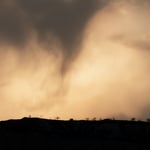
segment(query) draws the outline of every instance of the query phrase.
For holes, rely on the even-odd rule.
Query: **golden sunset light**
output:
[[[20,118],[29,115],[37,117],[42,116],[45,118],[54,118],[58,116],[63,119],[73,118],[78,119],[85,119],[86,117],[107,118],[114,118],[124,119],[134,117],[144,119],[150,115],[150,111],[145,113],[145,108],[150,108],[150,97],[149,92],[150,86],[149,71],[150,61],[150,31],[149,27],[150,3],[148,0],[143,1],[141,0],[89,0],[85,1],[75,0],[45,0],[41,2],[40,0],[34,1],[14,0],[13,4],[10,0],[2,0],[0,7],[0,77],[0,119]]]

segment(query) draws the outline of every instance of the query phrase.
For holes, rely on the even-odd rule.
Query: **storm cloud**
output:
[[[150,64],[150,23],[149,19],[150,13],[150,0],[64,0],[1,0],[0,3],[0,97],[0,118],[8,118],[21,117],[29,114],[37,116],[42,115],[46,117],[55,116],[59,116],[64,119],[71,117],[77,118],[96,117],[107,117],[128,118],[135,117],[144,118],[149,116],[150,96],[149,97],[150,81],[150,72],[149,68]]]
[[[61,0],[32,0],[28,1],[24,0],[2,0],[0,3],[0,42],[12,44],[18,46],[26,46],[31,39],[32,34],[35,33],[38,39],[39,43],[47,45],[51,45],[54,40],[52,39],[57,38],[61,45],[61,50],[64,58],[62,66],[62,70],[66,68],[70,60],[74,58],[78,54],[80,46],[82,41],[84,29],[85,29],[88,22],[97,11],[103,8],[106,4],[106,2],[102,0],[67,0],[69,1]]]

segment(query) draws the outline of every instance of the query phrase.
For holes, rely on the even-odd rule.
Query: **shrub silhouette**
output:
[[[89,121],[89,118],[88,117],[84,120]]]
[[[72,118],[70,118],[69,121],[74,121],[74,119]]]
[[[96,121],[96,117],[95,117],[91,120]]]
[[[136,121],[136,118],[132,117],[134,118],[131,118],[131,121]]]
[[[56,119],[57,120],[59,120],[61,118],[57,116]]]
[[[147,122],[150,122],[150,118],[147,118]]]

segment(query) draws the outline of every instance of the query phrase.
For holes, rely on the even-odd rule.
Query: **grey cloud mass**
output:
[[[67,62],[71,59],[78,54],[78,48],[82,40],[82,34],[86,25],[90,19],[99,9],[104,7],[107,1],[101,0],[74,0],[69,2],[62,0],[29,0],[31,1],[25,0],[1,0],[0,5],[0,42],[4,42],[19,46],[20,45],[26,45],[30,39],[31,34],[33,31],[38,35],[39,42],[43,42],[47,41],[49,37],[53,37],[54,36],[58,38],[61,43],[62,47],[62,51],[64,58],[64,62],[63,66],[65,67]]]

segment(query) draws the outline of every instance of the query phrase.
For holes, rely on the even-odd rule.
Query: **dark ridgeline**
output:
[[[103,150],[118,149],[116,150],[140,149],[141,150],[150,149],[150,122],[134,121],[127,121],[111,120],[107,119],[99,121],[93,120],[89,121],[85,120],[78,121],[71,119],[68,121],[56,120],[52,120],[36,118],[24,118],[20,120],[16,120],[0,121],[0,149],[3,150],[7,149],[20,150],[28,150],[32,149],[39,150],[49,150],[66,149],[71,150],[84,149],[95,150],[95,149],[99,150]]]

